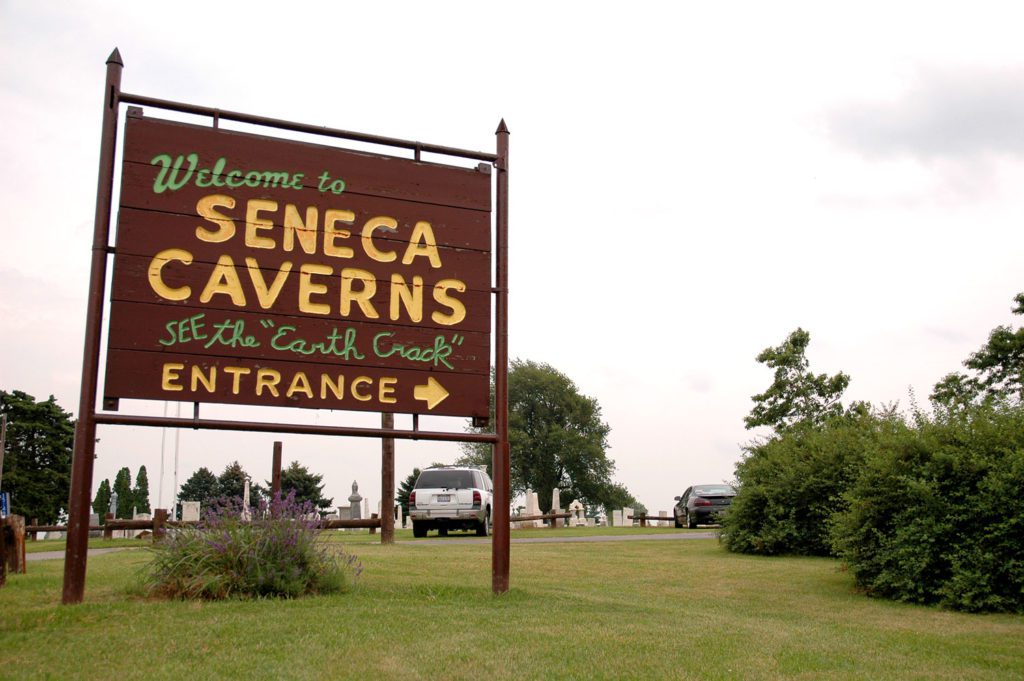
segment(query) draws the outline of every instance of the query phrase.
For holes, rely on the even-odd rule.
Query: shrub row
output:
[[[1024,445],[1024,408],[977,408],[958,414],[926,418],[919,415],[909,424],[891,413],[838,418],[818,428],[798,429],[751,447],[736,471],[740,491],[725,523],[722,540],[731,551],[771,554],[837,555],[847,563],[858,584],[869,594],[915,603],[936,603],[963,610],[1024,612]]]

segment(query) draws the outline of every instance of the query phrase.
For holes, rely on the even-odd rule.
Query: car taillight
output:
[[[694,500],[694,506],[711,506],[712,502],[707,499],[699,498]]]
[[[481,505],[481,496],[479,491],[474,490],[473,493],[473,505],[477,506]]]
[[[416,493],[417,492],[413,491],[409,493],[409,500],[408,502],[410,506],[414,506],[416,503]]]

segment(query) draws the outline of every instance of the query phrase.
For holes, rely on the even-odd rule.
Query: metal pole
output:
[[[157,508],[164,508],[162,501],[164,485],[166,436],[167,432],[165,427],[161,432],[161,455],[160,466],[159,487]],[[167,413],[168,404],[165,400],[163,407],[163,417],[167,418]]]
[[[384,437],[382,441],[382,465],[381,538],[381,544],[394,544],[394,538],[395,472],[395,439]],[[381,429],[390,430],[394,428],[394,415],[390,413],[381,413]]]
[[[509,132],[503,119],[496,132],[497,141],[496,238],[495,388],[495,429],[498,441],[494,444],[492,465],[495,503],[493,511],[492,569],[492,590],[496,595],[508,592],[510,579],[510,457],[508,423],[508,192],[508,170]]]
[[[84,596],[89,526],[89,510],[94,463],[96,424],[94,419],[98,383],[99,361],[112,198],[120,84],[123,63],[116,47],[106,62],[107,69],[103,95],[103,114],[93,243],[78,417],[75,435],[71,485],[68,508],[69,514],[62,597],[63,604],[81,603]]]
[[[2,491],[2,486],[3,468],[7,426],[7,416],[5,413],[0,419],[0,491]]]
[[[178,506],[179,496],[178,479],[180,440],[180,429],[176,429],[174,433],[174,455],[173,478],[173,506],[171,510],[171,519],[179,520],[178,514]],[[181,402],[176,404],[176,418],[180,418]]]

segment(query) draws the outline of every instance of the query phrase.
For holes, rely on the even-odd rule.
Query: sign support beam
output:
[[[90,499],[95,455],[96,425],[94,418],[98,382],[99,362],[112,199],[119,98],[123,65],[119,52],[116,47],[106,62],[107,70],[103,98],[103,112],[94,233],[78,417],[75,431],[71,486],[68,507],[68,525],[62,597],[62,604],[74,604],[83,601],[88,545]]]
[[[510,578],[510,454],[508,424],[508,172],[509,131],[503,118],[496,132],[497,141],[496,238],[496,273],[495,354],[495,433],[498,439],[493,448],[492,464],[495,504],[493,512],[492,565],[492,592],[499,595],[508,591]]]

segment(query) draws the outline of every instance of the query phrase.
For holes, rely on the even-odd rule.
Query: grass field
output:
[[[490,546],[431,539],[382,547],[366,534],[343,537],[345,548],[358,554],[365,568],[357,586],[347,594],[287,601],[200,603],[141,601],[128,590],[148,553],[134,550],[90,557],[85,604],[69,607],[59,606],[62,561],[31,561],[28,575],[12,575],[0,594],[0,678],[163,679],[251,678],[410,679],[1005,679],[1024,678],[1024,617],[969,615],[866,598],[855,591],[850,577],[835,560],[808,558],[763,558],[728,554],[713,539],[512,545],[512,591],[499,598],[490,594]],[[551,532],[533,531],[512,536],[552,536]]]

